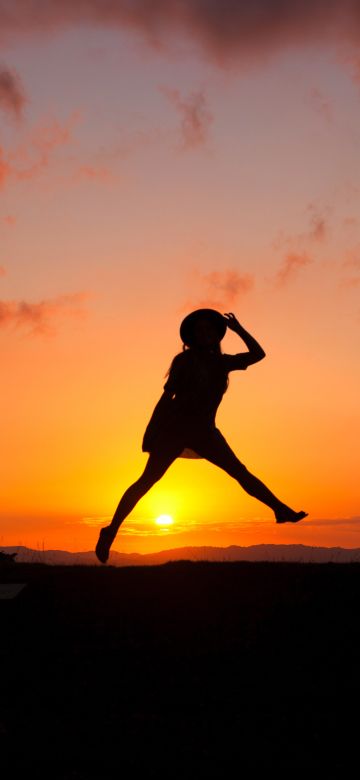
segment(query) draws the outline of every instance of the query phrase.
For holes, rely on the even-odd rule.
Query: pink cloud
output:
[[[339,281],[339,286],[345,288],[357,288],[360,284],[360,244],[351,249],[347,250],[346,254],[346,258],[342,261],[341,266],[345,273],[345,274],[351,274],[343,276]]]
[[[0,108],[4,111],[17,119],[20,119],[22,115],[23,109],[27,101],[25,95],[19,76],[13,71],[4,66],[0,66]]]
[[[105,148],[93,155],[92,161],[91,165],[85,165],[80,167],[91,169],[93,167],[94,171],[107,170],[112,178],[115,178],[114,169],[114,164],[118,160],[124,161],[130,159],[132,155],[141,150],[159,144],[163,145],[172,141],[172,132],[166,128],[162,127],[142,128],[138,128],[134,130],[129,130],[125,127],[121,127],[117,129],[117,139],[115,143]],[[142,117],[140,114],[140,122]]]
[[[354,268],[360,271],[360,247],[353,250],[348,250],[347,254],[347,258],[342,263],[343,267],[348,268]]]
[[[51,164],[56,157],[57,150],[73,142],[73,130],[81,118],[80,112],[74,111],[66,122],[61,123],[55,118],[42,122],[36,127],[26,131],[24,140],[8,152],[6,159],[0,146],[0,188],[10,178],[14,181],[30,181],[43,173]],[[70,177],[74,181],[86,180],[96,182],[110,182],[114,180],[115,176],[107,165],[96,164],[78,164]],[[2,220],[10,226],[15,224],[16,218],[9,215]],[[107,157],[117,157],[120,151],[116,148],[113,153],[109,153]],[[71,161],[77,165],[73,156]]]
[[[351,216],[343,218],[343,222],[344,226],[349,227],[355,227],[359,224],[359,220],[355,217]]]
[[[85,180],[97,182],[108,182],[112,181],[114,177],[110,170],[106,167],[86,165],[82,165],[77,168],[74,174],[74,178],[77,180]]]
[[[329,207],[320,207],[312,202],[309,202],[305,209],[309,221],[307,227],[303,232],[291,235],[286,235],[283,231],[279,230],[277,236],[272,243],[272,248],[276,250],[282,249],[287,246],[288,251],[298,252],[312,242],[321,243],[325,241],[328,235],[330,229],[328,216],[323,215],[325,211],[328,215],[331,210]]]
[[[0,327],[13,325],[15,329],[24,327],[30,329],[30,334],[41,335],[52,335],[56,332],[52,324],[53,320],[60,317],[69,315],[77,317],[84,317],[83,301],[89,297],[88,293],[81,292],[73,294],[59,296],[55,298],[44,300],[37,303],[31,303],[24,301],[0,301]]]
[[[223,0],[219,3],[212,0],[139,0],[135,3],[124,0],[89,0],[79,3],[68,0],[46,0],[33,0],[27,3],[22,0],[12,0],[10,13],[8,3],[0,4],[0,41],[7,43],[30,32],[53,34],[64,29],[88,24],[111,28],[131,29],[142,34],[148,45],[157,50],[166,50],[172,35],[178,33],[195,41],[211,60],[222,66],[231,62],[253,59],[261,60],[279,51],[310,44],[318,46],[322,43],[347,44],[358,46],[360,37],[360,6],[353,0],[313,0],[309,2],[292,2],[286,3],[282,0],[258,0],[254,3],[239,2],[239,0]]]
[[[340,285],[344,287],[355,288],[355,287],[359,287],[360,283],[360,276],[356,277],[348,277],[341,280],[340,281]]]
[[[70,141],[73,128],[79,120],[79,112],[74,112],[69,118],[67,124],[60,124],[55,118],[33,129],[23,144],[14,149],[9,155],[9,159],[12,164],[13,174],[17,180],[28,180],[33,178],[42,171],[48,167],[52,155],[58,147],[68,144]]]
[[[7,180],[11,173],[11,167],[7,161],[5,160],[3,155],[4,153],[2,148],[0,146],[0,188],[2,188]]]
[[[360,56],[357,50],[353,50],[345,47],[337,51],[337,60],[339,64],[344,65],[349,72],[351,77],[355,84],[360,85]]]
[[[4,267],[2,266],[0,266],[0,276],[4,276],[6,273],[6,271]]]
[[[314,240],[318,242],[322,242],[326,237],[328,229],[328,225],[326,221],[324,216],[319,211],[317,206],[312,203],[309,203],[306,210],[310,212],[310,224],[309,229],[305,235],[306,238],[307,236],[310,240]]]
[[[332,123],[333,119],[333,108],[331,103],[323,94],[317,87],[313,87],[310,91],[309,97],[310,99],[310,104],[314,110],[318,112],[328,123]]]
[[[8,214],[10,215],[6,215],[3,217],[3,221],[7,226],[12,227],[16,224],[16,218],[14,215]]]
[[[179,311],[197,308],[214,308],[221,311],[227,307],[234,305],[240,298],[248,293],[254,286],[254,275],[247,273],[240,273],[235,269],[230,269],[222,271],[214,271],[204,274],[195,269],[192,269],[190,283],[192,287],[197,286],[201,292],[193,298],[186,300],[180,307]]]
[[[210,289],[221,291],[229,304],[234,302],[240,295],[248,292],[254,285],[254,277],[250,274],[239,274],[238,271],[229,269],[229,270],[220,272],[214,271],[207,274],[204,274],[203,279]]]
[[[213,120],[213,116],[208,107],[206,98],[204,92],[200,90],[191,92],[185,99],[180,96],[179,90],[162,86],[159,88],[173,104],[180,115],[181,119],[181,131],[182,141],[181,145],[183,149],[195,148],[204,144],[206,140],[210,124]]]
[[[277,286],[284,286],[296,273],[300,268],[312,262],[311,258],[304,252],[302,253],[290,252],[285,257],[281,266],[276,275],[275,279]]]
[[[0,188],[4,186],[8,179],[19,181],[24,181],[33,179],[48,167],[57,149],[71,142],[73,127],[79,122],[80,112],[73,112],[66,124],[61,124],[55,119],[49,120],[26,132],[25,140],[8,152],[5,159],[4,151],[0,145]],[[12,224],[10,216],[7,224]]]

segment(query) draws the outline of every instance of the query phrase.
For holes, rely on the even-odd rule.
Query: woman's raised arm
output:
[[[248,356],[254,358],[250,362],[257,362],[262,359],[267,355],[254,337],[243,328],[233,313],[229,313],[224,315],[227,321],[227,326],[232,330],[238,334],[243,340],[248,348],[250,354]]]

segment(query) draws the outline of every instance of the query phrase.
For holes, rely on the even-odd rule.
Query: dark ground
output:
[[[5,777],[29,777],[68,780],[132,778],[135,773],[150,778],[237,777],[254,770],[295,771],[309,769],[339,772],[358,760],[360,672],[359,654],[360,644],[360,564],[305,564],[248,562],[218,563],[184,561],[149,567],[56,567],[33,564],[14,564],[0,569],[0,582],[28,582],[28,586],[13,601],[0,601],[2,637],[1,656],[0,768],[6,769]]]

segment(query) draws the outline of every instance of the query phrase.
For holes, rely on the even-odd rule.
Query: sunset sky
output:
[[[235,480],[206,460],[177,459],[127,517],[112,548],[126,552],[147,552],[186,545],[289,544],[360,547],[359,425],[360,231],[360,8],[349,0],[288,4],[285,18],[283,1],[259,0],[253,4],[232,0],[130,0],[0,1],[0,281],[1,427],[0,544],[78,550],[94,549],[100,526],[108,524],[125,489],[141,475],[149,455],[140,451],[144,429],[161,394],[171,360],[181,349],[179,323],[192,309],[206,306],[234,314],[266,351],[266,359],[244,371],[230,372],[230,384],[217,413],[216,423],[239,459],[285,503],[310,515],[297,525],[276,525],[272,511],[243,490]],[[228,329],[221,346],[225,353],[247,351],[242,339]],[[163,513],[175,520],[169,529],[154,522]]]

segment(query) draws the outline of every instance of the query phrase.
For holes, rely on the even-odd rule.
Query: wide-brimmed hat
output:
[[[182,340],[187,346],[191,346],[193,342],[193,331],[195,323],[201,318],[209,319],[216,329],[220,340],[224,337],[227,327],[227,321],[225,317],[216,310],[207,308],[203,308],[194,311],[185,317],[180,326],[180,335]]]

